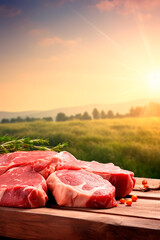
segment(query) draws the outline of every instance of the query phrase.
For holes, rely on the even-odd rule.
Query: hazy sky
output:
[[[48,0],[0,0],[0,111],[46,110],[63,107],[75,106],[98,103],[111,103],[127,101],[139,98],[160,97],[160,0],[154,0]]]

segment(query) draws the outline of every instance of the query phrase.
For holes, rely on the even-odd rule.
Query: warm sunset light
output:
[[[154,0],[137,0],[133,1],[123,0],[88,0],[84,1],[78,0],[36,0],[32,1],[24,0],[1,0],[0,5],[0,95],[0,111],[48,110],[58,108],[88,105],[89,104],[111,104],[117,102],[127,102],[138,99],[147,99],[154,96],[153,91],[158,95],[156,89],[160,90],[159,77],[159,70],[154,70],[153,66],[157,66],[156,69],[160,69],[160,33],[159,29],[160,15],[160,1]],[[148,69],[152,69],[148,74]]]
[[[154,91],[158,90],[156,91],[160,90],[160,71],[156,70],[154,70],[150,72],[148,76],[148,81],[149,87],[152,88],[150,89]]]
[[[160,159],[160,0],[0,0],[0,239],[57,239],[62,240],[84,239],[139,240],[160,238]]]

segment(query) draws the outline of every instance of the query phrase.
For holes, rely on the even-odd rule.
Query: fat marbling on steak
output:
[[[39,173],[35,172],[33,168],[30,165],[26,166],[13,168],[9,170],[0,176],[0,206],[18,207],[23,208],[33,208],[45,206],[46,202],[48,199],[46,192],[47,192],[47,187],[45,179]]]
[[[47,178],[49,174],[55,170],[55,166],[57,162],[59,159],[56,158],[57,154],[57,152],[49,151],[17,151],[17,152],[1,154],[0,157],[0,175],[7,171],[9,169],[20,166],[31,165],[34,169],[34,170],[38,172],[45,178]]]
[[[116,189],[116,198],[119,198],[124,197],[129,194],[132,190],[135,184],[134,173],[130,171],[124,170],[117,166],[116,166],[112,163],[101,163],[94,161],[89,162],[85,161],[77,160],[74,156],[67,152],[64,151],[59,153],[59,155],[60,161],[58,161],[56,167],[56,172],[57,170],[68,169],[73,170],[83,169],[89,172],[97,174],[101,176],[105,179],[109,181]]]
[[[61,170],[53,172],[47,179],[47,184],[49,189],[52,193],[58,205],[62,206],[77,207],[103,208],[109,208],[117,206],[117,203],[115,199],[115,187],[111,185],[110,181],[105,180],[100,176],[93,173],[90,173],[82,169],[83,170]]]

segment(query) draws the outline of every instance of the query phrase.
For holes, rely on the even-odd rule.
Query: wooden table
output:
[[[55,204],[51,204],[44,208],[30,209],[21,209],[0,207],[0,236],[21,239],[36,239],[77,240],[86,240],[84,239],[93,240],[91,239],[100,240],[107,239],[111,240],[115,239],[122,240],[120,239],[138,240],[136,239],[147,240],[153,239],[157,240],[160,239],[160,190],[151,190],[147,192],[138,191],[134,190],[131,194],[136,194],[138,198],[137,202],[133,202],[132,206],[127,206],[118,202],[118,207],[107,209],[98,209],[76,208],[59,207]],[[160,180],[148,179],[149,185],[155,187],[159,184]],[[142,179],[138,178],[136,180],[136,188],[142,187],[141,183]]]

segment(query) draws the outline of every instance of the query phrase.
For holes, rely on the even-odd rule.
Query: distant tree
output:
[[[121,118],[125,116],[117,112],[115,115],[115,118]]]
[[[89,112],[84,112],[84,113],[81,118],[83,120],[91,120],[91,116],[87,113]]]
[[[16,121],[16,118],[11,118],[10,122],[13,123],[17,122]]]
[[[66,120],[71,120],[75,119],[75,116],[73,115],[68,116],[70,117],[66,116]]]
[[[131,107],[129,111],[129,116],[132,117],[144,117],[142,116],[147,117],[160,117],[160,105],[159,103],[151,102],[149,104],[144,106],[144,107],[137,106],[135,107]]]
[[[107,113],[107,118],[114,118],[114,114],[112,110],[109,110]]]
[[[133,106],[132,106],[129,111],[130,116],[133,117],[134,115],[134,110]]]
[[[103,119],[105,119],[107,117],[106,113],[102,110],[100,114],[100,118]]]
[[[143,107],[136,107],[135,110],[135,115],[138,116],[138,117],[143,115]]]
[[[26,122],[30,122],[30,117],[27,116],[25,119]]]
[[[100,118],[100,114],[98,110],[95,108],[94,107],[92,114],[93,115],[93,119],[99,119]]]
[[[25,120],[23,119],[22,119],[19,115],[16,120],[16,122],[23,122]]]
[[[145,109],[148,116],[160,116],[160,104],[154,102],[150,102],[146,109]]]
[[[56,117],[56,121],[66,121],[68,119],[66,115],[64,113],[60,112],[61,113],[58,113]]]
[[[139,106],[135,107],[136,108],[131,107],[129,111],[131,117],[139,117],[143,115],[144,109],[143,107],[137,107]]]
[[[27,122],[31,122],[35,121],[40,120],[40,118],[36,118],[30,117],[27,116],[26,118],[22,119],[22,121]],[[17,118],[16,121],[20,122]]]
[[[77,119],[81,120],[82,118],[82,114],[80,113],[75,115],[75,119]]]
[[[9,119],[5,118],[4,117],[1,121],[1,123],[9,123],[10,122]]]
[[[53,121],[53,118],[51,117],[43,117],[43,120],[48,121]]]

